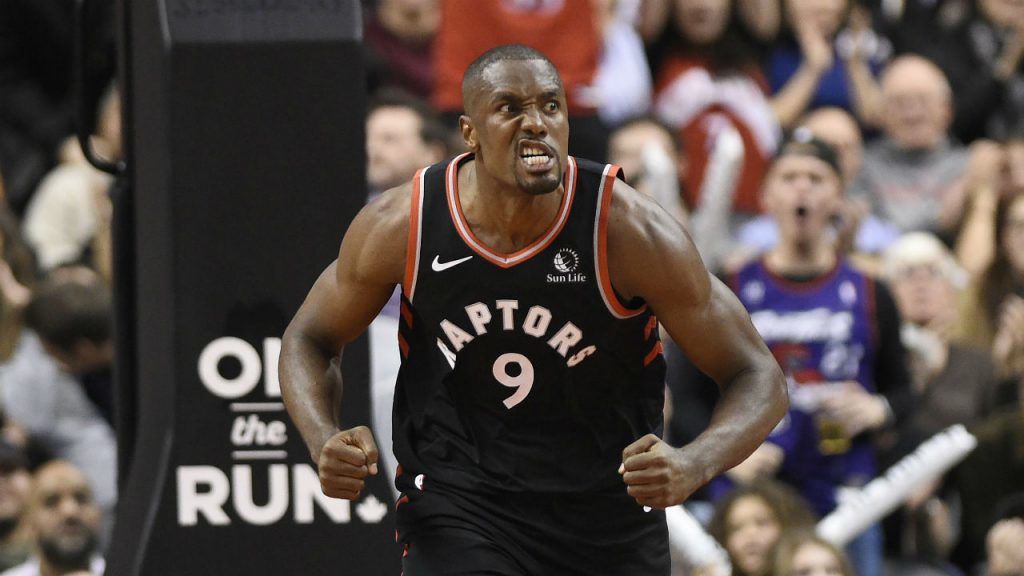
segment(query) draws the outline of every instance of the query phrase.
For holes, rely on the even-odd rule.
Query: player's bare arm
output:
[[[608,235],[609,270],[614,287],[627,300],[640,296],[647,302],[669,334],[699,369],[717,382],[722,396],[713,414],[711,424],[693,443],[675,450],[654,435],[647,435],[625,448],[623,455],[623,476],[629,494],[643,505],[662,508],[678,504],[710,479],[744,460],[756,449],[784,415],[788,406],[785,380],[778,365],[753,326],[743,306],[727,287],[707,272],[689,236],[678,222],[651,200],[617,180],[611,207]]]
[[[370,430],[364,426],[341,431],[337,418],[341,397],[340,379],[328,377],[328,368],[332,359],[339,356],[344,346],[362,334],[382,308],[403,276],[411,192],[408,184],[389,191],[363,209],[353,221],[343,240],[338,257],[319,277],[283,335],[279,372],[283,400],[319,469],[322,488],[327,495],[340,498],[355,499],[363,487],[363,478],[377,472],[377,449]]]

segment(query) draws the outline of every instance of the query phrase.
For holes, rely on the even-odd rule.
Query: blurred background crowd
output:
[[[786,372],[794,401],[788,418],[755,455],[696,495],[689,507],[728,553],[735,575],[879,574],[1024,575],[1024,24],[1024,1],[1010,0],[364,0],[365,66],[370,97],[366,127],[368,197],[409,180],[417,169],[463,151],[457,129],[462,71],[478,54],[500,43],[525,43],[546,53],[560,69],[570,103],[570,154],[621,165],[630,184],[655,198],[687,227],[709,269],[734,287]],[[89,166],[72,134],[72,0],[5,0],[0,5],[0,568],[15,574],[99,573],[116,501],[116,449],[112,423],[111,178]],[[813,524],[840,504],[843,490],[862,486],[928,438],[959,422],[980,441],[976,451],[944,477],[917,489],[901,508],[842,551],[813,535]],[[93,148],[109,159],[121,155],[120,99],[114,82],[113,9],[106,5],[87,17],[99,43],[87,56],[90,88],[101,103],[91,119]],[[679,445],[696,437],[708,421],[718,391],[668,342],[666,436]],[[859,327],[845,336],[827,328],[844,313]],[[828,331],[822,350],[811,350],[804,335]],[[678,574],[714,573],[707,567],[678,563]]]

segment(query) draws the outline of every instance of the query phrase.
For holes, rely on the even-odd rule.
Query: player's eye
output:
[[[550,113],[553,113],[558,111],[560,107],[558,101],[548,101],[545,106],[545,110]]]

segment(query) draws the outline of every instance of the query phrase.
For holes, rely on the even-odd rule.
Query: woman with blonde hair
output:
[[[709,532],[726,550],[730,558],[734,576],[768,576],[772,566],[772,552],[781,535],[791,530],[812,528],[816,520],[808,505],[796,492],[784,485],[768,480],[761,480],[749,485],[735,489],[718,502],[709,527]]]
[[[810,531],[799,531],[783,535],[776,548],[773,576],[855,576],[853,569],[842,550]]]

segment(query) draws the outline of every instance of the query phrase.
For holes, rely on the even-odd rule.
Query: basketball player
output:
[[[324,493],[338,498],[357,499],[366,476],[378,473],[378,449],[366,426],[339,431],[335,413],[341,393],[323,376],[331,358],[365,329],[399,283],[403,293],[399,339],[403,360],[394,397],[394,449],[399,462],[397,523],[405,576],[561,574],[668,575],[669,561],[663,508],[677,504],[714,475],[740,462],[762,441],[787,410],[783,375],[735,297],[707,273],[686,233],[672,217],[617,178],[619,169],[569,157],[565,94],[556,69],[540,52],[516,44],[487,51],[467,69],[462,87],[466,112],[459,125],[469,153],[420,171],[411,183],[389,191],[362,211],[349,227],[337,260],[320,277],[284,335],[279,375],[286,405],[318,465]],[[723,397],[706,432],[690,445],[674,450],[661,440],[664,366],[654,313],[697,365],[720,384]]]

